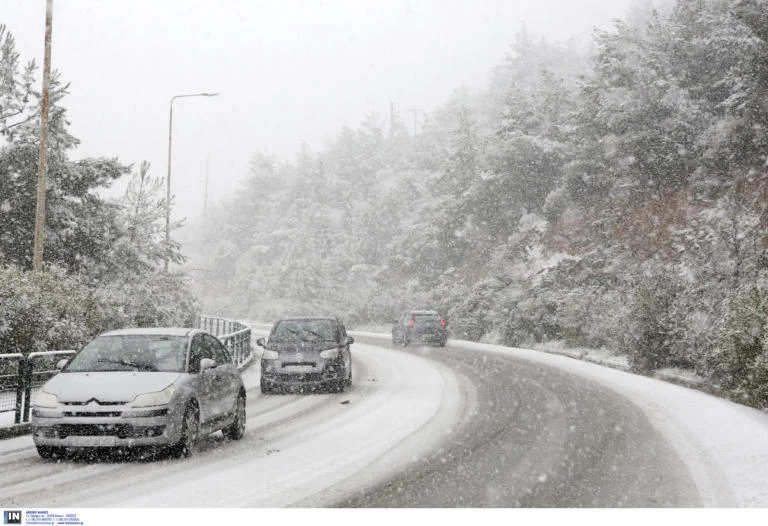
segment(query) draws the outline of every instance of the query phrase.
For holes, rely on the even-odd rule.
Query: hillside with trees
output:
[[[268,321],[287,313],[333,312],[351,324],[387,323],[404,307],[435,307],[450,319],[453,337],[519,346],[555,341],[578,347],[602,347],[627,356],[638,372],[676,366],[692,370],[716,385],[739,391],[756,403],[768,403],[768,260],[766,232],[768,197],[768,3],[764,0],[684,0],[656,10],[641,2],[629,18],[595,34],[588,50],[574,43],[552,44],[520,31],[482,92],[460,91],[429,115],[415,135],[400,120],[371,115],[356,129],[341,129],[319,153],[305,148],[292,163],[281,163],[263,151],[253,157],[249,178],[235,195],[198,225],[192,265],[205,274],[196,284],[206,309]]]

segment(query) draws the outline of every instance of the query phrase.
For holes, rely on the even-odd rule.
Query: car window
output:
[[[414,319],[415,323],[435,322],[439,322],[441,318],[438,314],[414,314]]]
[[[208,346],[204,345],[202,333],[194,336],[191,344],[189,364],[189,369],[187,370],[191,373],[198,373],[200,370],[200,363],[203,358],[212,358],[211,350]]]
[[[230,362],[229,358],[222,344],[217,339],[210,335],[207,334],[203,336],[203,344],[208,350],[213,359],[219,364],[225,364]]]
[[[282,320],[277,323],[270,336],[270,342],[312,342],[337,341],[338,335],[336,327],[332,320],[324,319],[313,319],[311,320]]]
[[[65,367],[63,371],[72,372],[121,371],[132,370],[155,372],[182,372],[183,368],[187,341],[185,337],[165,335],[115,335],[98,337],[87,344]]]

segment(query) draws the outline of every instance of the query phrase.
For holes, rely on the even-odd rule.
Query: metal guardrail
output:
[[[23,381],[25,370],[25,357],[22,353],[0,354],[0,413],[15,412],[15,423],[20,423],[22,404],[23,390],[19,388]]]
[[[216,336],[231,351],[235,363],[239,369],[243,369],[250,364],[254,357],[253,350],[251,343],[252,330],[250,326],[241,322],[212,316],[200,315],[198,323],[198,327]]]
[[[14,425],[29,421],[29,414],[33,399],[39,388],[50,378],[59,372],[56,363],[61,357],[70,356],[77,352],[74,350],[59,350],[55,351],[33,352],[26,356],[20,353],[6,354],[0,355],[0,413],[14,412]],[[11,362],[16,362],[18,365],[7,365]]]

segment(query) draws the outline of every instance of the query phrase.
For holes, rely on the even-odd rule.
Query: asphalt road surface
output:
[[[473,350],[449,341],[447,348],[419,347],[398,348],[381,338],[357,336],[353,349],[354,388],[342,394],[294,394],[262,396],[258,390],[258,367],[247,372],[248,395],[246,436],[232,443],[217,433],[205,440],[200,453],[189,459],[167,459],[78,457],[48,462],[38,458],[29,435],[0,441],[0,502],[7,507],[332,507],[668,507],[733,506],[726,491],[702,501],[702,482],[691,475],[690,466],[634,401],[599,383],[559,368],[518,357]],[[725,487],[716,472],[711,487]]]
[[[337,503],[342,506],[389,507],[693,507],[701,505],[696,487],[690,479],[685,465],[637,407],[614,392],[575,375],[520,359],[466,351],[449,345],[446,349],[416,348],[406,351],[424,355],[466,376],[476,388],[476,409],[465,417],[463,425],[442,447],[396,477]]]

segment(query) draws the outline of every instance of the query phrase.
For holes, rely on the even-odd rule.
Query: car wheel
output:
[[[352,371],[350,366],[349,372],[347,378],[343,381],[343,385],[345,389],[347,389],[351,388],[352,384]]]
[[[241,393],[237,399],[235,411],[235,419],[231,425],[223,429],[224,436],[232,440],[239,440],[244,436],[246,419],[245,396]]]
[[[445,347],[445,346],[447,342],[447,340],[441,340],[439,345],[441,346],[439,347]]]
[[[408,341],[407,335],[404,332],[401,343],[403,347],[407,347],[409,342]]]
[[[36,446],[37,451],[40,457],[44,459],[60,458],[64,456],[64,448],[53,446]]]
[[[191,455],[195,452],[199,438],[199,417],[198,412],[193,406],[189,406],[186,410],[182,421],[181,438],[179,442],[173,446],[171,452],[174,457],[178,458],[182,456],[187,457]]]
[[[262,379],[260,383],[260,389],[262,394],[269,394],[273,393],[273,388]]]

